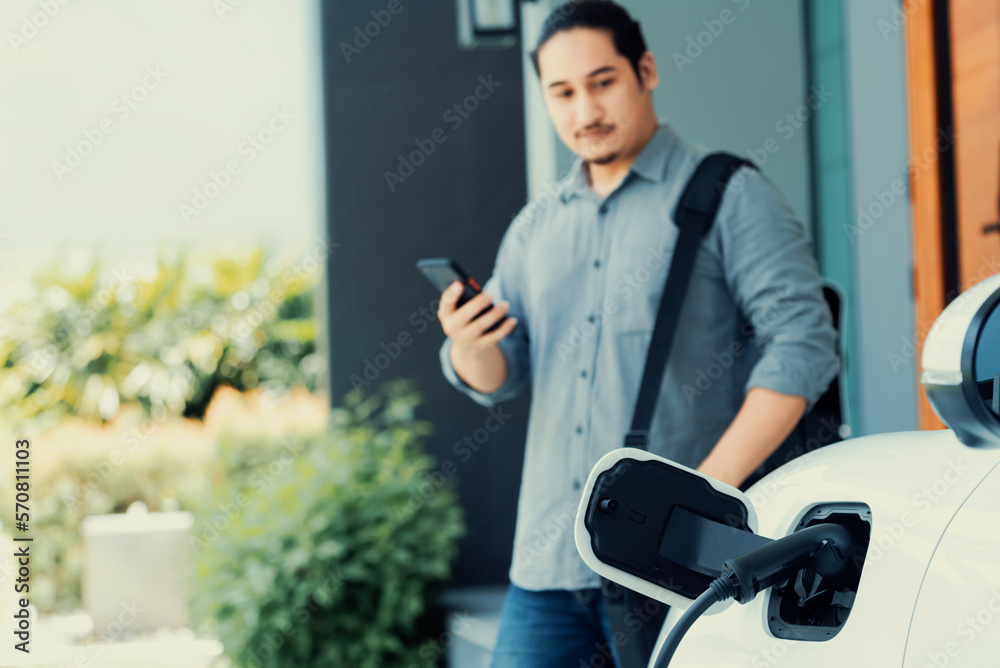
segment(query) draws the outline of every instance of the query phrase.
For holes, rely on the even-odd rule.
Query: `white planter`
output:
[[[104,640],[113,641],[132,632],[167,627],[182,627],[188,624],[187,603],[188,578],[191,572],[191,550],[188,540],[194,517],[188,512],[145,513],[145,512],[85,517],[79,529],[84,541],[84,560],[82,586],[84,606],[93,619],[96,634]]]

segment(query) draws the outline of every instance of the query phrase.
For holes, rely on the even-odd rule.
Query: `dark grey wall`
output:
[[[451,387],[441,374],[437,353],[444,337],[435,315],[437,295],[413,267],[419,257],[452,256],[482,283],[489,277],[502,234],[526,200],[521,49],[463,51],[457,48],[455,2],[399,2],[399,14],[381,13],[384,25],[370,24],[371,41],[354,40],[389,3],[385,0],[322,3],[323,54],[327,159],[328,225],[330,239],[340,245],[330,258],[328,269],[330,388],[335,405],[352,387],[351,376],[375,378],[372,387],[395,377],[416,378],[425,400],[418,414],[436,425],[426,447],[457,479],[469,529],[455,572],[456,585],[507,583],[528,408],[527,394],[501,408],[511,417],[475,451],[453,447],[465,437],[483,437],[488,411]],[[408,177],[390,187],[384,173],[399,171],[400,156],[418,150],[417,140],[429,149],[435,135],[440,143]],[[466,119],[447,111],[478,91],[483,98]],[[480,77],[499,84],[492,92],[481,86]],[[393,354],[401,335],[403,344],[394,359],[379,354]]]

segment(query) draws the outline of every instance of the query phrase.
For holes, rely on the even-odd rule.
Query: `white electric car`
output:
[[[922,358],[922,381],[935,410],[950,429],[861,437],[813,451],[776,470],[744,493],[642,450],[623,448],[604,457],[591,472],[574,527],[578,550],[590,567],[603,576],[672,606],[649,668],[716,668],[785,666],[879,668],[1000,668],[1000,274],[966,291],[943,312],[929,333]]]

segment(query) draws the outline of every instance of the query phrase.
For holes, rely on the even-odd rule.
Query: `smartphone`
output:
[[[418,260],[416,266],[442,294],[454,281],[461,281],[464,285],[464,290],[457,303],[457,307],[460,307],[481,292],[480,286],[455,262],[448,258],[430,258]],[[486,329],[484,333],[492,332],[505,322],[508,316],[506,316]],[[494,307],[491,303],[472,319],[476,319]]]

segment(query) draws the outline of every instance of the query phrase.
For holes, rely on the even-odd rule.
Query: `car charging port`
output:
[[[771,589],[766,603],[769,629],[775,637],[803,641],[824,641],[835,637],[846,623],[856,597],[870,540],[872,519],[870,507],[862,503],[819,504],[807,511],[792,533],[822,524],[835,524],[847,530],[851,537],[848,558],[848,567],[834,576],[820,574],[814,569],[804,569]]]

